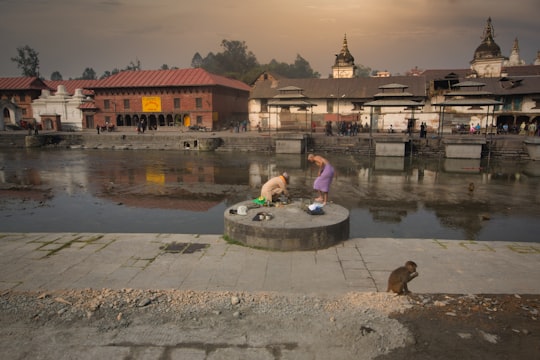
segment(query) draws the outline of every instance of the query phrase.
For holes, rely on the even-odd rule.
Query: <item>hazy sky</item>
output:
[[[39,53],[41,75],[49,79],[52,72],[59,71],[65,79],[80,77],[87,66],[93,68],[99,77],[107,70],[124,68],[132,61],[140,60],[143,69],[157,69],[164,65],[189,68],[193,56],[197,51],[204,57],[210,52],[222,52],[220,45],[223,39],[244,41],[260,63],[268,63],[271,59],[291,64],[299,53],[324,78],[331,73],[334,57],[341,49],[344,33],[356,64],[401,74],[416,66],[422,69],[456,69],[467,68],[480,41],[487,18],[492,17],[497,42],[504,56],[509,56],[515,37],[519,39],[521,57],[530,65],[540,49],[540,0],[534,0],[312,0],[16,0],[0,0],[1,15],[0,30],[2,49],[0,53],[0,77],[20,76],[21,72],[11,58],[17,56],[16,48],[28,45]]]

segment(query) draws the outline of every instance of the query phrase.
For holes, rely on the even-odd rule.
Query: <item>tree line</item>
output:
[[[299,54],[297,54],[295,61],[290,64],[273,59],[267,64],[260,64],[255,55],[248,48],[244,41],[232,40],[222,40],[221,45],[222,51],[217,53],[210,52],[203,58],[198,51],[194,55],[191,62],[191,68],[202,68],[211,73],[239,80],[249,84],[253,82],[262,72],[267,71],[275,73],[288,78],[319,78],[320,74],[312,69],[310,63]],[[21,71],[22,76],[37,77],[43,78],[39,72],[39,53],[29,46],[17,47],[17,56],[10,58]],[[103,79],[122,71],[131,70],[142,70],[141,62],[137,59],[122,69],[115,68],[104,72],[99,79]],[[93,68],[87,66],[80,77],[74,79],[95,80],[99,78]],[[51,72],[50,81],[63,80],[62,74],[58,71]],[[359,65],[359,76],[369,76],[371,69]],[[163,64],[160,69],[164,70],[177,68]]]

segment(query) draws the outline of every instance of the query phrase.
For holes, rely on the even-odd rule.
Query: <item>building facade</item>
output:
[[[519,45],[516,37],[510,56],[505,58],[495,40],[493,21],[489,17],[484,28],[482,40],[473,53],[469,68],[438,70],[414,71],[411,76],[357,77],[355,60],[351,53],[345,35],[340,51],[332,62],[332,78],[288,79],[266,71],[250,86],[238,81],[209,73],[202,69],[124,71],[102,80],[72,80],[60,82],[44,81],[37,78],[0,78],[0,130],[7,126],[20,126],[33,121],[48,129],[80,130],[106,126],[114,128],[137,129],[142,123],[148,129],[198,128],[216,130],[227,128],[248,120],[251,129],[319,131],[328,124],[357,123],[376,131],[386,131],[390,126],[397,131],[409,130],[412,117],[416,132],[422,122],[432,131],[439,128],[444,117],[443,131],[449,131],[456,125],[473,123],[503,125],[518,127],[523,123],[538,122],[540,114],[540,53],[533,64],[527,66],[519,55]],[[454,86],[471,79],[480,82],[487,95],[501,104],[490,109],[467,106],[450,106],[441,107],[447,93],[455,91]],[[398,102],[392,101],[393,106],[364,106],[374,102],[384,88],[404,89],[408,101],[416,102],[418,106],[396,106]]]
[[[22,126],[26,128],[27,124],[34,123],[34,115],[32,107],[32,102],[40,96],[42,90],[51,90],[41,79],[34,77],[16,77],[14,78],[0,78],[0,130],[5,130],[10,127],[17,127]]]
[[[525,65],[519,55],[519,46],[516,39],[509,58],[504,57],[494,39],[494,28],[490,17],[486,23],[481,43],[475,50],[469,69],[427,70],[422,72],[416,72],[410,76],[354,77],[354,58],[349,51],[346,37],[332,67],[333,79],[286,79],[274,74],[264,73],[254,82],[249,103],[249,118],[252,126],[259,124],[264,130],[296,130],[321,129],[329,122],[335,126],[344,122],[355,122],[376,131],[385,132],[391,127],[394,131],[407,132],[413,119],[414,131],[418,131],[421,124],[425,124],[429,132],[451,132],[458,125],[482,124],[484,128],[491,125],[499,127],[505,124],[512,128],[518,127],[523,123],[540,122],[540,65]],[[484,96],[501,105],[483,106],[441,106],[445,101],[445,95],[455,91],[454,87],[470,79],[482,83]],[[398,106],[396,99],[387,103],[393,106],[382,106],[384,102],[375,102],[384,88],[404,88],[409,101],[417,102],[419,106]],[[292,102],[279,101],[285,89],[301,89],[302,101],[309,103],[308,107]],[[382,104],[374,107],[365,104]],[[306,118],[312,126],[306,126]]]
[[[228,127],[233,123],[247,120],[250,86],[239,81],[212,74],[202,69],[178,69],[170,70],[124,71],[102,80],[77,80],[45,82],[37,78],[28,78],[24,77],[0,79],[0,91],[1,107],[0,128],[5,130],[5,123],[20,127],[31,121],[36,122],[44,129],[51,130],[77,131],[99,127],[118,128],[136,128],[142,123],[148,131],[176,127],[185,128],[194,127],[212,130]]]
[[[119,128],[126,127],[137,127],[141,122],[150,130],[173,127],[196,127],[211,130],[225,128],[232,122],[247,120],[247,106],[250,87],[242,82],[209,73],[202,69],[195,69],[124,71],[98,82],[91,89],[94,93],[94,108],[85,110],[87,120],[91,115],[94,126],[112,125]],[[86,120],[86,126],[90,128],[90,122]]]

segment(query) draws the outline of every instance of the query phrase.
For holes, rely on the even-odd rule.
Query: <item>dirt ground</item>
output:
[[[414,337],[414,344],[393,350],[389,354],[377,357],[378,360],[387,359],[461,359],[540,359],[540,323],[539,319],[540,295],[479,295],[464,296],[439,294],[435,295],[426,295],[414,294],[410,296],[418,304],[401,314],[391,315],[412,332]]]
[[[234,358],[226,355],[241,348],[244,358],[250,358],[248,351],[263,346],[267,358],[278,360],[294,358],[311,359],[539,359],[540,350],[539,295],[466,295],[416,294],[397,296],[385,293],[354,293],[335,299],[324,299],[315,297],[241,293],[178,292],[173,290],[92,290],[88,289],[50,292],[18,292],[6,290],[0,294],[0,358],[70,358],[70,352],[81,352],[81,342],[95,346],[131,347],[129,359],[144,358],[136,354],[143,347],[154,347],[164,338],[175,343],[174,347],[200,351],[205,359]],[[192,340],[170,340],[179,334]],[[169,349],[159,358],[168,359]]]

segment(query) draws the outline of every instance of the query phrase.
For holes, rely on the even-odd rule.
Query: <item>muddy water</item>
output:
[[[317,172],[301,155],[283,155],[182,152],[172,151],[48,150],[17,150],[0,151],[0,232],[112,232],[155,233],[198,233],[221,234],[223,230],[223,213],[229,207],[240,201],[257,197],[261,186],[268,178],[286,170],[291,176],[290,191],[295,198],[313,198],[312,184]],[[363,158],[356,155],[326,155],[337,170],[329,198],[350,210],[351,237],[388,237],[538,242],[540,230],[540,163],[505,161],[396,158]]]

